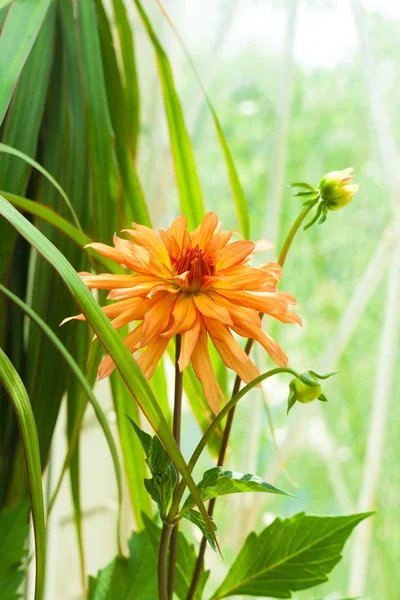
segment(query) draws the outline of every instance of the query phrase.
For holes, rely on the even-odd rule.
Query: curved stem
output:
[[[175,385],[174,402],[173,425],[173,435],[178,446],[180,446],[181,432],[182,398],[183,389],[182,382],[182,373],[179,368],[178,363],[181,347],[181,336],[177,334],[176,339],[175,362]],[[173,528],[171,534],[168,573],[168,581],[167,585],[168,591],[168,596],[169,600],[172,600],[173,596],[175,573],[175,567],[177,550],[178,534],[178,522]],[[178,476],[176,486],[176,490],[179,483],[179,474]]]
[[[284,264],[289,250],[291,246],[295,236],[308,213],[314,208],[315,204],[305,206],[297,218],[289,232],[281,251],[277,262],[282,268]]]
[[[171,533],[172,529],[170,525],[164,523],[162,530],[159,549],[158,562],[158,588],[159,600],[169,600],[168,596],[167,573],[167,568],[168,546]]]

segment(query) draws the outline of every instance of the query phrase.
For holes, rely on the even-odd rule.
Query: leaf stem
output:
[[[182,373],[179,368],[178,363],[181,347],[181,336],[177,334],[176,339],[175,362],[175,385],[174,402],[173,425],[173,434],[178,446],[180,446],[181,430],[182,402],[183,384],[182,377]],[[172,600],[173,596],[175,573],[175,569],[178,535],[178,522],[172,529],[170,543],[169,561],[168,570],[168,599]],[[176,486],[176,490],[179,483],[179,474],[178,476]]]
[[[309,204],[304,206],[291,228],[284,243],[277,262],[282,268],[286,260],[290,248],[296,235],[308,213],[309,213],[316,204]],[[193,600],[198,581],[202,570],[207,541],[203,535],[200,546],[199,552],[190,588],[188,593],[187,600]],[[221,443],[217,466],[223,466],[231,430],[236,408],[236,401],[229,412]],[[232,395],[232,400],[224,407],[227,408],[238,394],[241,384],[241,380],[238,375],[235,380]],[[245,348],[245,353],[249,355],[255,340],[248,338]],[[216,500],[216,497],[210,500],[208,511],[209,516],[212,517]],[[180,486],[177,491],[178,505],[183,494],[184,488],[179,499]],[[190,469],[193,456],[188,466]],[[171,510],[176,505],[174,500]],[[260,312],[260,319],[264,316]],[[195,450],[196,453],[199,446]]]

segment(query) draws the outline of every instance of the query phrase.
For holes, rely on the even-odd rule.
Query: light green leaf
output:
[[[0,212],[25,238],[32,245],[49,261],[62,277],[70,292],[103,346],[108,352],[114,361],[129,390],[139,405],[170,455],[176,467],[181,473],[183,479],[187,485],[197,504],[211,535],[215,537],[211,523],[203,502],[186,463],[179,449],[162,412],[140,368],[119,336],[72,266],[50,241],[45,238],[42,234],[0,195]]]
[[[205,472],[202,479],[198,484],[198,488],[204,501],[220,496],[230,494],[244,492],[255,492],[279,494],[289,496],[293,496],[265,482],[259,477],[255,475],[238,473],[222,469],[222,467],[218,466]],[[190,494],[182,507],[182,511],[195,505]]]
[[[0,125],[3,120],[14,89],[24,65],[39,32],[43,21],[50,4],[51,0],[37,0],[34,2],[27,2],[24,0],[14,0],[7,15],[7,19],[1,32],[0,41],[0,71],[1,75],[0,92]]]
[[[177,475],[171,459],[159,440],[157,436],[152,436],[141,430],[131,418],[127,414],[127,417],[140,441],[146,456],[146,462],[153,477],[150,479],[145,479],[144,484],[149,494],[159,507],[162,520],[166,517],[170,506],[174,489],[176,485]]]
[[[291,592],[310,588],[328,580],[327,575],[340,560],[343,547],[347,539],[357,524],[373,513],[363,513],[347,516],[309,516],[302,512],[286,520],[277,519],[259,535],[253,532],[249,535],[223,583],[213,595],[212,600],[238,595],[246,595],[279,598],[292,598]]]
[[[28,509],[28,504],[24,502],[11,509],[4,508],[0,513],[0,600],[16,600],[21,596],[17,593],[24,576],[23,565],[23,561],[27,554],[26,542],[29,531],[29,526],[27,525]]]
[[[193,509],[190,509],[184,513],[183,517],[195,525],[199,528],[202,534],[207,540],[214,551],[217,551],[217,547],[215,543],[214,539],[211,535],[205,523],[202,515],[198,511]],[[216,524],[212,521],[213,526],[215,530],[217,529]]]
[[[134,0],[144,25],[155,51],[159,72],[170,136],[171,146],[177,184],[182,210],[187,220],[189,230],[193,229],[198,226],[204,215],[203,199],[191,142],[186,127],[183,113],[179,98],[175,88],[171,67],[167,56],[156,36],[150,21],[139,0]]]
[[[8,358],[0,347],[0,379],[13,404],[19,428],[23,451],[30,498],[35,540],[36,569],[35,590],[35,600],[41,600],[43,595],[45,574],[46,554],[46,540],[44,510],[39,444],[35,422],[30,401],[22,381]]]

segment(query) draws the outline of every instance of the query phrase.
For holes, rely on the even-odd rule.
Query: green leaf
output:
[[[24,0],[14,0],[7,15],[6,21],[1,32],[0,43],[0,73],[2,73],[0,87],[0,125],[3,120],[13,92],[21,72],[39,32],[43,21],[50,4],[51,0],[37,0],[34,2],[27,2]]]
[[[214,551],[217,551],[217,547],[214,540],[214,537],[210,535],[209,529],[207,527],[203,517],[198,511],[193,509],[190,509],[184,513],[183,517],[195,525],[199,528],[202,534],[207,540]],[[217,528],[214,522],[211,520],[214,530],[218,529]]]
[[[42,234],[0,195],[0,212],[25,238],[32,245],[49,261],[62,277],[74,299],[103,346],[108,352],[114,361],[132,396],[137,402],[168,452],[193,496],[211,535],[215,537],[212,525],[203,502],[186,463],[179,449],[162,412],[140,368],[107,318],[72,266],[50,241],[45,238]]]
[[[189,230],[193,229],[198,226],[204,215],[203,199],[191,142],[186,127],[183,113],[179,98],[175,88],[171,67],[167,56],[156,36],[150,21],[139,0],[135,0],[136,6],[155,51],[163,95],[169,131],[176,178],[182,210],[187,220]]]
[[[16,600],[21,596],[17,593],[24,576],[23,566],[23,562],[27,554],[26,540],[29,532],[28,519],[28,504],[24,502],[11,509],[3,509],[0,513],[0,600]]]
[[[84,85],[87,114],[87,129],[90,164],[94,195],[95,199],[94,213],[96,236],[100,241],[108,243],[117,227],[117,174],[113,135],[109,111],[100,44],[99,34],[95,9],[92,0],[77,0],[76,5],[80,36],[80,52]]]
[[[2,152],[13,155],[20,158],[33,167],[39,171],[43,176],[47,178],[50,183],[55,187],[62,197],[69,209],[77,227],[81,231],[82,237],[82,241],[84,238],[84,234],[77,215],[68,196],[60,185],[50,173],[43,167],[33,159],[24,153],[3,143],[0,143],[0,152]]]
[[[279,494],[289,496],[293,496],[263,481],[260,477],[250,474],[243,474],[225,470],[221,467],[217,466],[205,472],[202,479],[198,484],[198,488],[204,501],[220,496],[230,494],[244,492],[255,492]],[[182,507],[182,511],[194,506],[194,502],[190,494]]]
[[[146,456],[146,462],[153,477],[150,479],[145,479],[144,482],[146,489],[152,498],[157,504],[160,510],[161,518],[165,518],[170,507],[172,497],[177,481],[177,474],[171,459],[161,443],[157,436],[152,436],[141,430],[131,418],[128,414],[127,417],[140,441]]]
[[[128,558],[122,557],[117,557],[106,567],[99,572],[96,578],[90,577],[89,582],[89,593],[88,600],[119,600],[123,598],[127,600],[153,600],[158,597],[157,586],[157,560],[161,534],[161,529],[145,515],[143,516],[145,527],[140,533],[133,533],[128,545],[130,554]],[[180,600],[186,600],[195,566],[197,557],[194,546],[187,541],[183,534],[179,531],[178,538],[174,591]],[[200,576],[198,588],[193,600],[201,600],[202,594],[209,572],[203,570]]]
[[[211,600],[238,595],[246,595],[279,598],[292,598],[291,592],[310,588],[328,580],[327,575],[340,560],[343,547],[350,534],[357,524],[373,513],[363,513],[347,516],[312,516],[300,513],[284,520],[277,519],[259,535],[253,532],[249,535],[223,583],[213,595]]]
[[[0,347],[0,379],[13,404],[19,428],[22,445],[29,491],[35,540],[36,569],[35,592],[34,600],[41,600],[43,595],[45,575],[46,553],[46,540],[44,510],[39,444],[35,422],[30,401],[21,379],[10,361]]]
[[[43,332],[49,340],[60,353],[66,362],[87,396],[95,412],[97,418],[106,438],[110,451],[114,466],[119,494],[119,511],[121,507],[122,495],[122,477],[117,448],[106,416],[104,412],[93,393],[92,388],[82,371],[74,359],[55,334],[41,318],[25,303],[9,290],[0,284],[0,293],[4,294],[14,302]],[[70,445],[63,466],[59,480],[56,486],[49,504],[48,512],[50,512],[62,483],[63,477],[67,469],[78,439],[86,404],[82,404],[80,408],[79,413],[75,415],[75,421],[74,426],[70,433]]]
[[[299,187],[304,188],[308,190],[313,192],[318,193],[318,189],[315,188],[309,184],[304,182],[295,182],[291,184],[288,184],[287,186],[288,188]]]
[[[114,371],[110,378],[113,400],[117,418],[118,431],[126,476],[126,480],[129,491],[133,512],[138,529],[143,528],[143,522],[142,513],[152,516],[152,505],[151,500],[143,484],[145,478],[147,473],[145,464],[143,460],[138,460],[138,456],[142,455],[142,448],[139,439],[132,432],[130,424],[126,417],[127,412],[131,414],[135,420],[139,422],[139,413],[137,405],[132,402],[132,398],[119,373]]]

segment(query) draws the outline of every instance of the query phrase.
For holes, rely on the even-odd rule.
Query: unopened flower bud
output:
[[[349,168],[341,171],[333,171],[326,174],[321,180],[319,185],[319,189],[322,201],[329,210],[337,210],[345,206],[350,203],[354,195],[359,190],[359,185],[352,183],[351,184],[353,168]]]
[[[319,375],[313,371],[307,371],[295,378],[289,383],[290,391],[288,401],[288,413],[296,401],[303,403],[308,403],[318,399],[325,402],[328,400],[322,392],[322,388],[320,382],[321,379],[325,379],[336,373],[330,373],[326,375]]]

